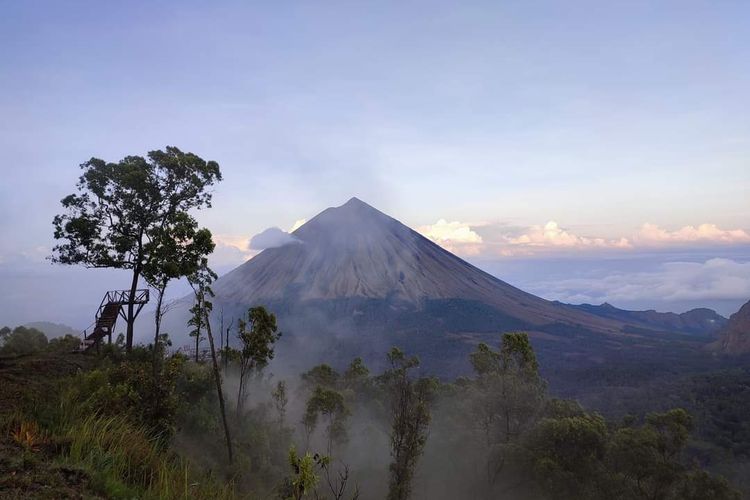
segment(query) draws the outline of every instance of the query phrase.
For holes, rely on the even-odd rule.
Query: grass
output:
[[[95,483],[111,498],[156,498],[160,499],[203,498],[229,499],[234,498],[231,485],[220,485],[210,477],[204,476],[197,479],[189,464],[177,457],[167,455],[153,438],[149,438],[145,429],[134,426],[124,418],[91,415],[71,424],[65,437],[70,440],[70,447],[66,458],[72,463],[96,472],[94,476]]]
[[[79,380],[83,372],[95,367],[90,360],[46,354],[0,362],[0,396],[8,396],[0,407],[0,490],[3,498],[72,498],[157,499],[236,499],[232,482],[222,482],[208,474],[198,472],[191,464],[170,452],[143,427],[136,425],[125,417],[85,413],[85,406],[67,396],[75,391],[65,390]]]

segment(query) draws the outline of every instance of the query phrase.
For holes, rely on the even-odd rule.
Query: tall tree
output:
[[[288,398],[286,382],[283,379],[277,382],[276,388],[272,391],[272,398],[277,414],[277,421],[279,429],[280,430],[284,428],[287,409],[287,405],[289,400]]]
[[[278,328],[275,315],[269,312],[263,307],[253,307],[248,310],[247,320],[241,318],[238,323],[238,338],[241,344],[239,356],[240,375],[237,400],[237,420],[241,418],[247,396],[248,377],[253,371],[264,368],[274,356],[274,343],[280,338],[281,334],[277,332]]]
[[[133,272],[130,287],[130,303],[127,308],[126,350],[132,350],[134,324],[136,313],[133,303],[139,280],[144,270],[155,256],[164,240],[159,237],[161,231],[191,209],[199,209],[211,206],[211,193],[209,188],[221,178],[219,165],[214,161],[206,161],[191,153],[185,153],[173,146],[164,150],[150,151],[146,158],[139,156],[128,156],[116,163],[93,158],[81,165],[83,172],[77,184],[78,192],[67,196],[61,202],[65,211],[53,219],[54,237],[61,242],[54,247],[51,260],[56,263],[89,267],[127,269]]]
[[[493,351],[487,344],[480,343],[470,359],[477,376],[471,385],[467,395],[471,402],[471,420],[483,437],[486,457],[485,472],[486,480],[490,490],[494,486],[500,475],[518,451],[523,436],[536,422],[543,404],[545,391],[545,384],[538,371],[538,363],[527,334],[523,333],[506,333],[503,337],[499,351]]]
[[[189,310],[191,316],[188,321],[188,326],[194,327],[189,331],[189,336],[196,338],[195,339],[194,361],[198,364],[200,355],[200,343],[204,340],[202,336],[202,329],[205,322],[204,317],[204,305],[202,296],[196,295],[194,305]]]
[[[337,391],[318,386],[308,400],[303,418],[303,423],[307,433],[307,440],[317,424],[318,415],[322,415],[326,420],[326,427],[325,431],[327,456],[331,456],[334,442],[344,443],[347,437],[346,426],[346,420],[351,413],[344,401],[343,396]]]
[[[159,358],[157,351],[161,330],[161,324],[166,309],[163,303],[165,291],[170,281],[183,277],[187,277],[196,273],[201,264],[203,258],[212,252],[215,247],[210,231],[204,228],[199,229],[197,222],[191,215],[183,212],[175,215],[171,221],[154,234],[155,249],[152,257],[144,267],[143,272],[144,280],[156,291],[157,301],[155,314],[154,353],[154,362],[156,371],[156,363]]]
[[[188,279],[196,297],[196,301],[202,304],[203,320],[204,318],[209,343],[213,369],[220,409],[227,447],[229,463],[231,464],[233,460],[233,452],[230,431],[226,415],[226,410],[222,387],[222,380],[220,372],[213,338],[211,329],[210,316],[212,309],[212,303],[209,299],[214,296],[211,284],[217,277],[216,273],[208,267],[207,258],[203,257],[198,268]]]
[[[382,376],[390,393],[391,431],[391,454],[393,461],[390,466],[390,475],[388,500],[406,500],[411,496],[412,482],[418,459],[422,454],[427,438],[427,433],[431,417],[430,412],[430,404],[435,390],[436,382],[425,377],[413,381],[408,372],[420,365],[417,357],[407,357],[399,348],[393,347],[387,356],[392,367]]]

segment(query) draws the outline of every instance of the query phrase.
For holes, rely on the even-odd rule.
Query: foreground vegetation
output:
[[[212,364],[167,353],[165,336],[156,346],[135,346],[129,355],[121,343],[105,347],[100,356],[71,354],[62,342],[47,343],[29,330],[4,331],[0,362],[0,436],[0,489],[10,498],[259,498],[550,498],[685,499],[740,498],[725,480],[700,468],[700,455],[693,447],[694,416],[679,408],[611,422],[573,402],[549,397],[527,335],[520,333],[504,335],[497,350],[481,343],[471,357],[475,375],[449,383],[418,376],[418,360],[394,348],[387,355],[390,368],[374,376],[359,358],[340,372],[327,365],[318,365],[300,376],[283,379],[270,375],[266,366],[273,352],[275,321],[256,310],[243,325],[244,350],[222,349],[221,375],[226,401],[234,401],[227,413],[235,459],[228,461]],[[746,452],[739,438],[727,443],[738,453]],[[23,352],[10,352],[21,344]]]

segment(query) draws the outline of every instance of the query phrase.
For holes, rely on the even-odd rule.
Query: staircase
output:
[[[119,316],[126,317],[123,308],[131,303],[129,290],[114,290],[106,293],[97,311],[92,332],[88,335],[84,330],[84,338],[81,343],[80,350],[85,352],[95,346],[98,346],[104,337],[108,337],[111,344],[111,336],[117,320]],[[138,308],[135,312],[136,316],[149,299],[149,289],[139,289],[136,292],[132,302]]]

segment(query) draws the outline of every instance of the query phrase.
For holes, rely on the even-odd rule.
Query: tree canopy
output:
[[[54,248],[51,260],[56,263],[98,268],[132,269],[131,298],[135,293],[139,280],[146,269],[152,277],[158,274],[153,267],[178,263],[173,258],[164,263],[165,247],[169,241],[179,241],[178,237],[188,229],[195,231],[189,211],[211,206],[211,186],[222,179],[218,162],[204,160],[192,153],[186,153],[170,145],[163,150],[150,151],[146,157],[128,156],[116,163],[92,158],[80,166],[83,171],[77,184],[77,193],[67,195],[61,202],[65,212],[53,218],[54,236],[59,242]],[[128,351],[132,348],[133,326],[136,313],[130,303],[127,315],[128,326],[126,340]],[[179,270],[173,267],[169,269],[160,268],[159,272],[173,274]]]

